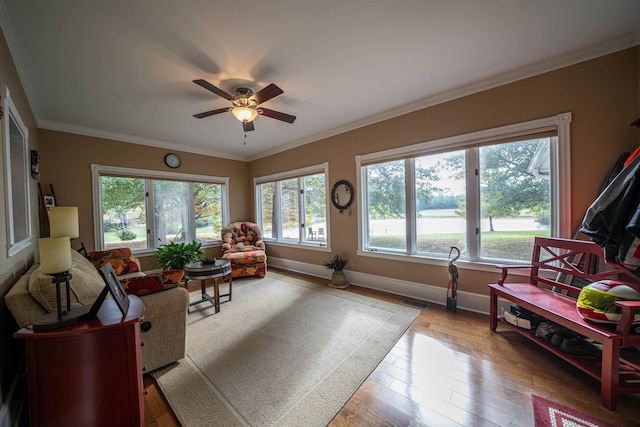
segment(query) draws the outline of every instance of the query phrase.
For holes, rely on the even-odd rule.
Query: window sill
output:
[[[146,248],[148,249],[133,250],[132,253],[137,256],[150,256],[155,254],[157,250],[156,249]],[[220,240],[221,241],[216,241],[204,243],[202,244],[201,248],[208,248],[221,247],[222,245],[222,241]]]
[[[266,245],[271,246],[276,246],[294,248],[299,249],[314,250],[322,252],[331,252],[331,249],[326,245],[306,243],[296,242],[295,243],[282,241],[270,240],[263,239]]]
[[[7,253],[9,258],[10,258],[16,255],[25,249],[31,246],[31,237],[16,243],[8,247]]]
[[[427,265],[444,266],[448,266],[448,259],[444,258],[438,258],[418,255],[396,254],[387,252],[358,250],[357,255],[359,256],[390,260],[394,261],[409,262]],[[495,265],[509,265],[508,261],[491,263],[487,262],[476,262],[459,259],[455,263],[457,267],[469,270],[481,271],[493,273],[499,273],[499,269]],[[528,276],[530,271],[527,269],[514,269],[509,272],[510,274]],[[521,264],[524,262],[514,262],[514,264]]]

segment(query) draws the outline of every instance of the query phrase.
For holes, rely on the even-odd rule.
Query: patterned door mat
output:
[[[535,427],[557,427],[561,426],[584,427],[615,427],[615,426],[584,413],[532,394],[532,398],[534,414]]]

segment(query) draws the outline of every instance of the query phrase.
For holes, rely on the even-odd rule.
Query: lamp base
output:
[[[42,316],[33,322],[33,331],[46,331],[66,327],[85,319],[91,307],[78,307],[62,313],[61,319],[59,319],[57,311]]]

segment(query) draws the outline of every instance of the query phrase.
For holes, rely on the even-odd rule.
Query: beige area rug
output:
[[[203,303],[193,307],[188,317],[187,340],[187,358],[154,373],[158,383],[183,426],[324,426],[332,419],[393,346],[418,315],[419,310],[366,297],[269,272],[265,279],[238,279],[233,286],[233,301],[222,305],[220,313],[215,314],[212,306]],[[192,299],[198,297],[197,292],[192,292]],[[220,291],[226,293],[226,284]]]

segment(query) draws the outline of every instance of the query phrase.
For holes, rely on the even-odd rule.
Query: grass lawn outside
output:
[[[530,261],[535,236],[548,236],[548,230],[530,230],[528,231],[504,231],[482,232],[482,257],[510,260]],[[447,234],[418,235],[418,252],[448,254],[451,246],[457,246],[464,254],[466,246],[464,233],[451,233]],[[400,235],[371,236],[370,243],[371,247],[405,250],[405,235]]]
[[[131,240],[122,240],[118,237],[117,232],[113,231],[105,232],[104,237],[105,248],[110,249],[122,247],[128,247],[133,250],[146,249],[147,247],[146,234],[146,227],[143,225],[130,226],[129,229],[135,233],[136,237]],[[215,231],[213,225],[202,227],[197,227],[196,232],[197,240],[201,242],[216,240],[220,240],[221,238],[220,230]],[[172,241],[181,242],[181,240],[176,238],[176,234],[171,233],[166,236],[167,241]]]
[[[495,259],[525,261],[530,261],[535,236],[549,236],[549,229],[525,230],[523,231],[508,230],[504,231],[481,231],[482,247],[480,257],[487,259]],[[450,228],[445,225],[444,231],[451,230],[451,232],[439,233],[424,233],[418,235],[418,252],[425,253],[448,255],[451,246],[457,246],[462,252],[464,257],[466,250],[466,233],[457,231],[456,227]],[[398,224],[394,224],[390,221],[381,221],[381,223],[392,224],[387,228],[391,234],[375,234],[370,237],[370,247],[399,250],[405,250],[406,240],[404,235],[399,234]],[[115,231],[105,233],[105,245],[107,249],[126,246],[134,250],[147,249],[146,234],[146,227],[142,225],[136,225],[129,228],[137,235],[134,239],[127,241],[120,240]],[[446,221],[452,218],[457,218],[451,209],[433,209],[419,212],[421,217],[440,218]],[[219,232],[214,232],[213,226],[197,228],[197,241],[204,241],[219,240]],[[167,240],[175,239],[175,234],[167,235]],[[296,234],[293,238],[297,241],[299,231],[296,227]],[[437,227],[439,231],[443,231],[442,227]]]

